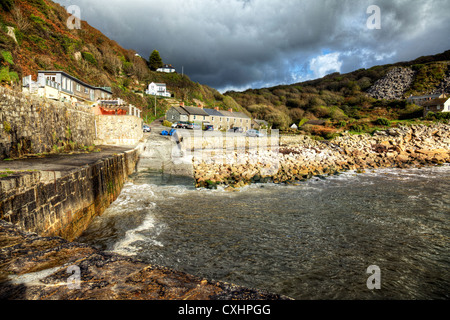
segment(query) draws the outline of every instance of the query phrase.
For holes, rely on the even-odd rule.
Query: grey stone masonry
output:
[[[63,143],[69,143],[88,146],[94,144],[95,136],[95,117],[89,108],[36,97],[2,87],[0,87],[0,160],[7,158],[14,157],[29,153],[41,153],[51,151],[53,146]]]

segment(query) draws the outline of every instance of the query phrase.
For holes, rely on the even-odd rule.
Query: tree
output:
[[[155,71],[159,68],[163,67],[163,62],[158,51],[156,50],[154,50],[150,56],[149,61],[150,70]]]
[[[8,12],[11,11],[14,5],[14,1],[12,0],[0,0],[0,7],[2,7],[4,11]]]

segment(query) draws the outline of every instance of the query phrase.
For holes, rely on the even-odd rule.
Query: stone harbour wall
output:
[[[89,225],[94,217],[102,214],[119,195],[129,175],[135,172],[135,168],[139,158],[140,150],[137,148],[131,151],[101,159],[92,165],[82,167],[67,173],[47,171],[23,172],[11,175],[0,180],[0,219],[15,224],[23,230],[37,233],[43,236],[59,236],[71,241],[77,238]]]
[[[7,158],[20,156],[24,154],[50,152],[54,146],[63,143],[68,143],[87,146],[93,145],[95,137],[94,115],[89,108],[78,106],[74,106],[69,103],[64,103],[29,95],[2,87],[0,87],[0,160]]]

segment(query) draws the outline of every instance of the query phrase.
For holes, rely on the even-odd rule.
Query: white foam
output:
[[[134,229],[127,231],[124,238],[115,244],[112,251],[123,255],[132,256],[136,255],[138,251],[143,248],[135,244],[140,241],[145,241],[146,243],[150,243],[155,246],[163,247],[163,244],[155,239],[151,239],[147,236],[143,236],[142,232],[154,229],[156,229],[156,225],[154,216],[152,214],[148,214],[145,219],[143,223],[138,227]],[[163,231],[159,227],[156,234],[158,235]]]

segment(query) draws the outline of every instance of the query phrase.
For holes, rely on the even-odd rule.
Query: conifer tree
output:
[[[154,50],[150,56],[149,61],[150,70],[155,71],[159,68],[163,67],[163,62],[158,51],[156,50]]]

